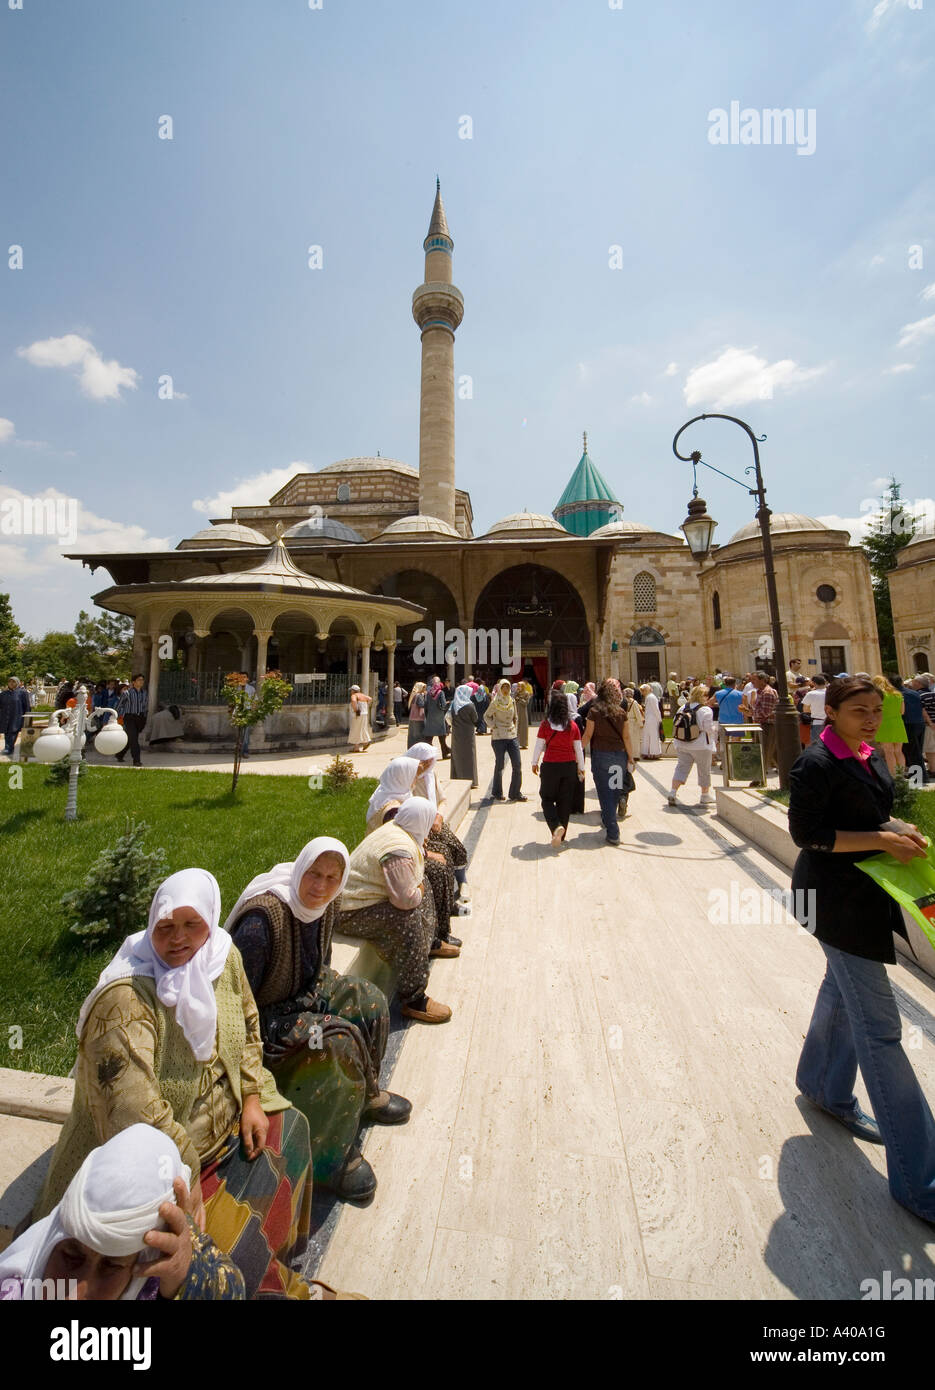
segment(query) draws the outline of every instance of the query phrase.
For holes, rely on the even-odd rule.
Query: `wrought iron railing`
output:
[[[213,672],[191,673],[183,671],[162,671],[159,678],[158,701],[165,706],[175,704],[181,707],[218,706],[226,703],[221,693],[226,681],[226,672]],[[319,679],[296,684],[294,676],[284,672],[283,677],[293,685],[293,689],[285,704],[290,705],[331,705],[348,703],[349,687],[352,681],[345,673],[328,674]]]

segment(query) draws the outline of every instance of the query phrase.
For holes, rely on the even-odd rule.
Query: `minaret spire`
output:
[[[453,356],[455,331],[461,322],[464,307],[462,293],[452,284],[452,263],[453,241],[449,230],[437,175],[435,200],[428,233],[423,243],[425,258],[424,282],[413,294],[412,315],[422,331],[422,360],[420,422],[420,512],[443,520],[455,527],[454,363]]]

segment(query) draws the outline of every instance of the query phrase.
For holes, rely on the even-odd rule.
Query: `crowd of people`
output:
[[[152,898],[147,927],[125,939],[80,1008],[73,1106],[59,1136],[31,1224],[0,1256],[0,1299],[30,1297],[31,1280],[72,1280],[79,1299],[351,1298],[301,1273],[309,1238],[313,1184],[353,1203],[371,1200],[378,1180],[359,1148],[362,1127],[405,1124],[413,1108],[407,1099],[381,1088],[380,1073],[389,1034],[389,1005],[385,993],[369,980],[339,974],[331,965],[333,932],[371,944],[391,970],[402,1015],[430,1026],[447,1022],[452,1010],[426,994],[431,961],[459,957],[462,941],[451,932],[451,918],[470,915],[466,849],[448,824],[434,747],[420,742],[388,765],[367,806],[365,834],[353,851],[332,837],[314,837],[294,859],[251,877],[223,921],[218,881],[205,868],[188,868],[165,879]]]

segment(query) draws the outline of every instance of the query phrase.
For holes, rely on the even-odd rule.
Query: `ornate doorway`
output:
[[[528,667],[535,673],[536,683],[543,686],[560,676],[581,681],[588,678],[590,658],[590,636],[584,604],[574,586],[561,573],[543,566],[527,564],[508,568],[491,579],[478,597],[474,612],[474,626],[478,629],[519,629],[524,669]],[[485,678],[500,674],[492,670],[483,672]]]

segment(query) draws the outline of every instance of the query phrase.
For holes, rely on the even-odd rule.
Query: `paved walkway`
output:
[[[550,849],[525,753],[527,805],[477,805],[460,828],[471,847],[474,915],[458,924],[466,943],[460,961],[435,963],[429,991],[456,1011],[449,1025],[409,1028],[391,1085],[414,1101],[414,1116],[404,1129],[372,1130],[366,1150],[381,1184],[370,1208],[344,1207],[320,1272],[325,1280],[381,1298],[860,1298],[860,1281],[887,1270],[933,1276],[930,1230],[891,1201],[880,1148],[861,1143],[796,1097],[792,1077],[823,968],[821,950],[791,919],[749,926],[709,922],[709,890],[787,888],[786,872],[697,807],[664,805],[672,764],[641,764],[620,850],[605,847],[589,773],[587,812],[559,853]],[[935,1012],[929,979],[901,964],[890,969],[905,1017],[910,1055],[930,1096],[935,1097]],[[480,739],[481,796],[492,764],[489,740]]]

